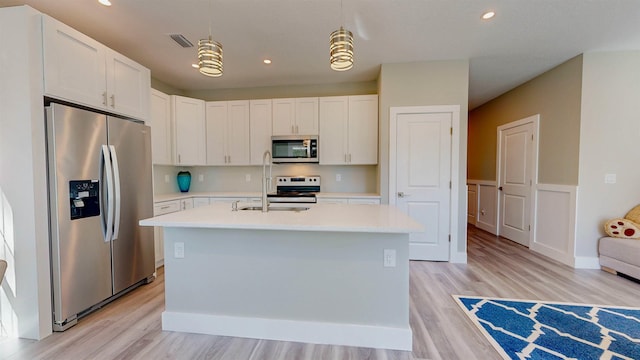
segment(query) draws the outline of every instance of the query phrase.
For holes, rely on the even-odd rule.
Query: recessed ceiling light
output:
[[[487,20],[493,18],[495,16],[495,12],[493,11],[488,11],[482,15],[482,19],[485,20]]]
[[[98,0],[99,3],[105,6],[110,6],[112,5],[110,1],[111,0]]]
[[[191,66],[194,68],[199,69],[199,65],[197,64],[192,64]]]
[[[273,62],[269,59],[264,59],[263,62],[265,64],[270,64]]]

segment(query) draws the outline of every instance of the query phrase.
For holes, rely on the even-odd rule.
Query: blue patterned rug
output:
[[[452,295],[468,316],[481,330],[504,359],[577,359],[581,360],[600,359],[640,359],[640,308],[632,308],[578,304],[539,302]]]

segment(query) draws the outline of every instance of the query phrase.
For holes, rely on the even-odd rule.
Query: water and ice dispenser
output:
[[[73,180],[69,182],[70,217],[71,221],[72,220],[101,215],[100,214],[100,201],[99,180]]]

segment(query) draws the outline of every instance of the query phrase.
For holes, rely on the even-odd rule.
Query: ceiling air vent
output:
[[[183,48],[189,48],[194,46],[192,43],[181,34],[169,34],[170,37]]]

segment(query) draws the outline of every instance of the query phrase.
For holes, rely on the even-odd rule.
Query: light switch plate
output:
[[[605,184],[614,184],[617,182],[617,178],[616,174],[605,174]]]

